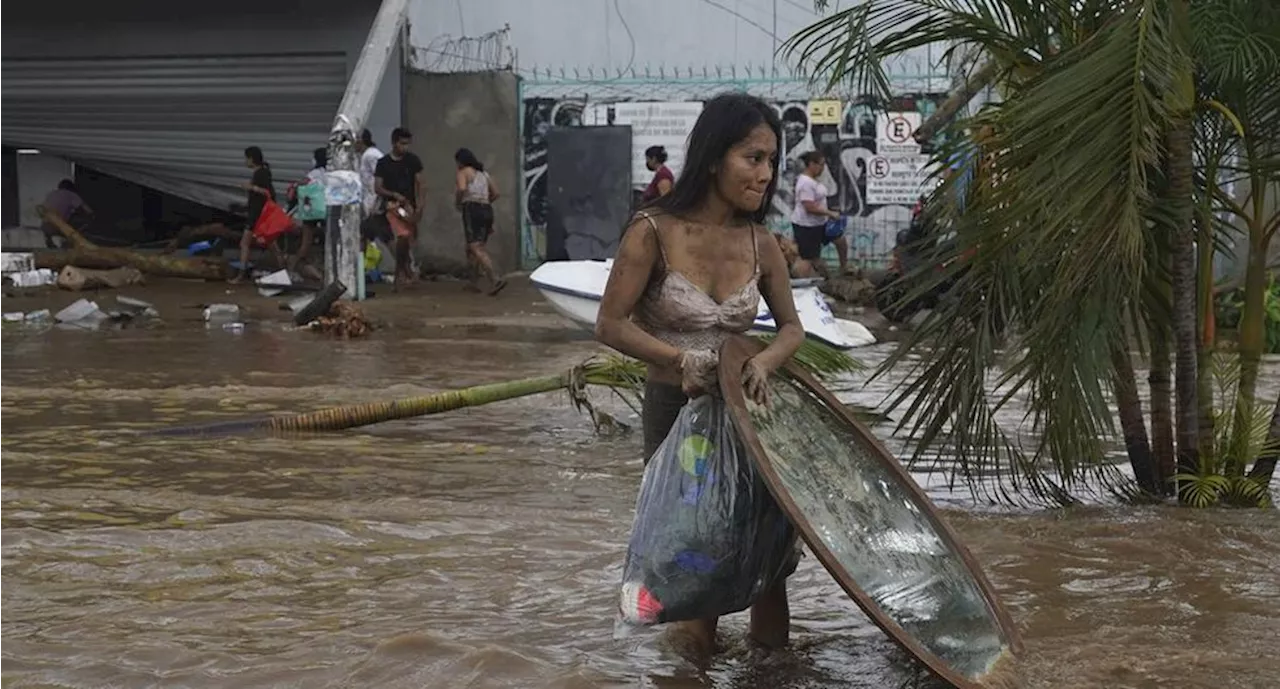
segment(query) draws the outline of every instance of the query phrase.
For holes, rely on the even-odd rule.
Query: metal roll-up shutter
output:
[[[37,149],[116,176],[215,207],[245,200],[241,185],[248,179],[243,157],[245,146],[261,146],[282,192],[282,182],[301,177],[311,166],[311,150],[327,145],[328,132],[347,83],[346,56],[342,53],[268,55],[6,59],[0,65],[0,126],[4,145]]]

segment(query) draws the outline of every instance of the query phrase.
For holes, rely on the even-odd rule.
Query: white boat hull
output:
[[[576,324],[588,329],[593,328],[598,314],[599,306],[612,264],[611,260],[601,261],[560,261],[544,263],[530,275],[530,279],[557,312]],[[876,338],[865,326],[854,321],[835,318],[820,291],[811,282],[793,281],[793,296],[801,322],[808,336],[838,349],[846,350],[876,343]],[[752,333],[768,333],[776,331],[776,325],[763,298],[760,303]]]

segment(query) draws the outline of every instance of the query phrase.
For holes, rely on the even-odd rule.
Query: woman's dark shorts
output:
[[[493,231],[494,219],[493,208],[491,204],[474,202],[465,202],[462,207],[462,212],[465,240],[467,244],[485,243]]]
[[[825,225],[815,226],[804,226],[793,223],[793,237],[796,244],[800,258],[809,261],[820,259],[822,247],[833,242],[826,235]]]

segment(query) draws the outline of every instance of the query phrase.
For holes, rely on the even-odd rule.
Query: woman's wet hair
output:
[[[478,172],[483,172],[485,168],[472,151],[466,148],[460,148],[455,153],[455,162],[460,165],[466,167],[470,167],[474,169]]]
[[[699,207],[713,191],[715,180],[713,169],[720,165],[731,148],[745,139],[760,125],[766,125],[772,132],[780,152],[782,141],[781,121],[773,108],[760,98],[740,92],[733,92],[719,95],[707,101],[689,136],[687,152],[680,175],[669,193],[651,202],[647,206],[667,213],[680,214],[691,212]],[[778,181],[776,157],[771,163],[776,168],[759,207],[755,212],[739,214],[757,223],[763,223],[772,204]]]
[[[819,150],[815,149],[804,153],[799,156],[800,159],[806,166],[821,162],[825,160],[825,155]]]
[[[655,145],[647,148],[644,153],[646,158],[652,159],[656,160],[659,164],[664,164],[669,158],[664,146]]]
[[[327,148],[316,148],[313,152],[314,166],[317,168],[322,168],[327,166]]]
[[[244,157],[256,165],[264,165],[265,163],[262,149],[256,146],[249,146],[244,151]]]
[[[367,147],[374,147],[374,141],[372,132],[367,128],[362,130],[360,137],[360,142]]]

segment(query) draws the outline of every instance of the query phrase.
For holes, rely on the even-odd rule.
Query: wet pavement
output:
[[[250,322],[241,334],[206,328],[189,304],[198,288],[130,294],[155,301],[164,320],[148,327],[98,331],[5,329],[3,339],[3,687],[558,687],[930,687],[810,556],[792,580],[793,647],[763,658],[742,644],[746,615],[731,615],[721,627],[727,650],[703,671],[670,652],[658,630],[614,639],[613,608],[641,469],[639,434],[598,437],[562,395],[552,394],[340,433],[305,437],[160,438],[127,435],[126,431],[379,400],[563,370],[599,350],[580,331],[566,326],[520,286],[494,300],[439,285],[369,303],[369,313],[388,327],[364,340],[335,341],[287,328],[277,313]],[[1274,511],[1211,511],[1103,506],[1054,511],[992,512],[937,487],[930,489],[999,590],[1025,638],[1025,686],[1041,688],[1271,688],[1280,672],[1273,641],[1280,635],[1280,514]],[[884,391],[850,379],[840,395],[848,401],[875,405]],[[881,344],[860,353],[873,363],[889,351]],[[228,297],[252,301],[245,287]],[[264,299],[249,312],[271,313]]]

